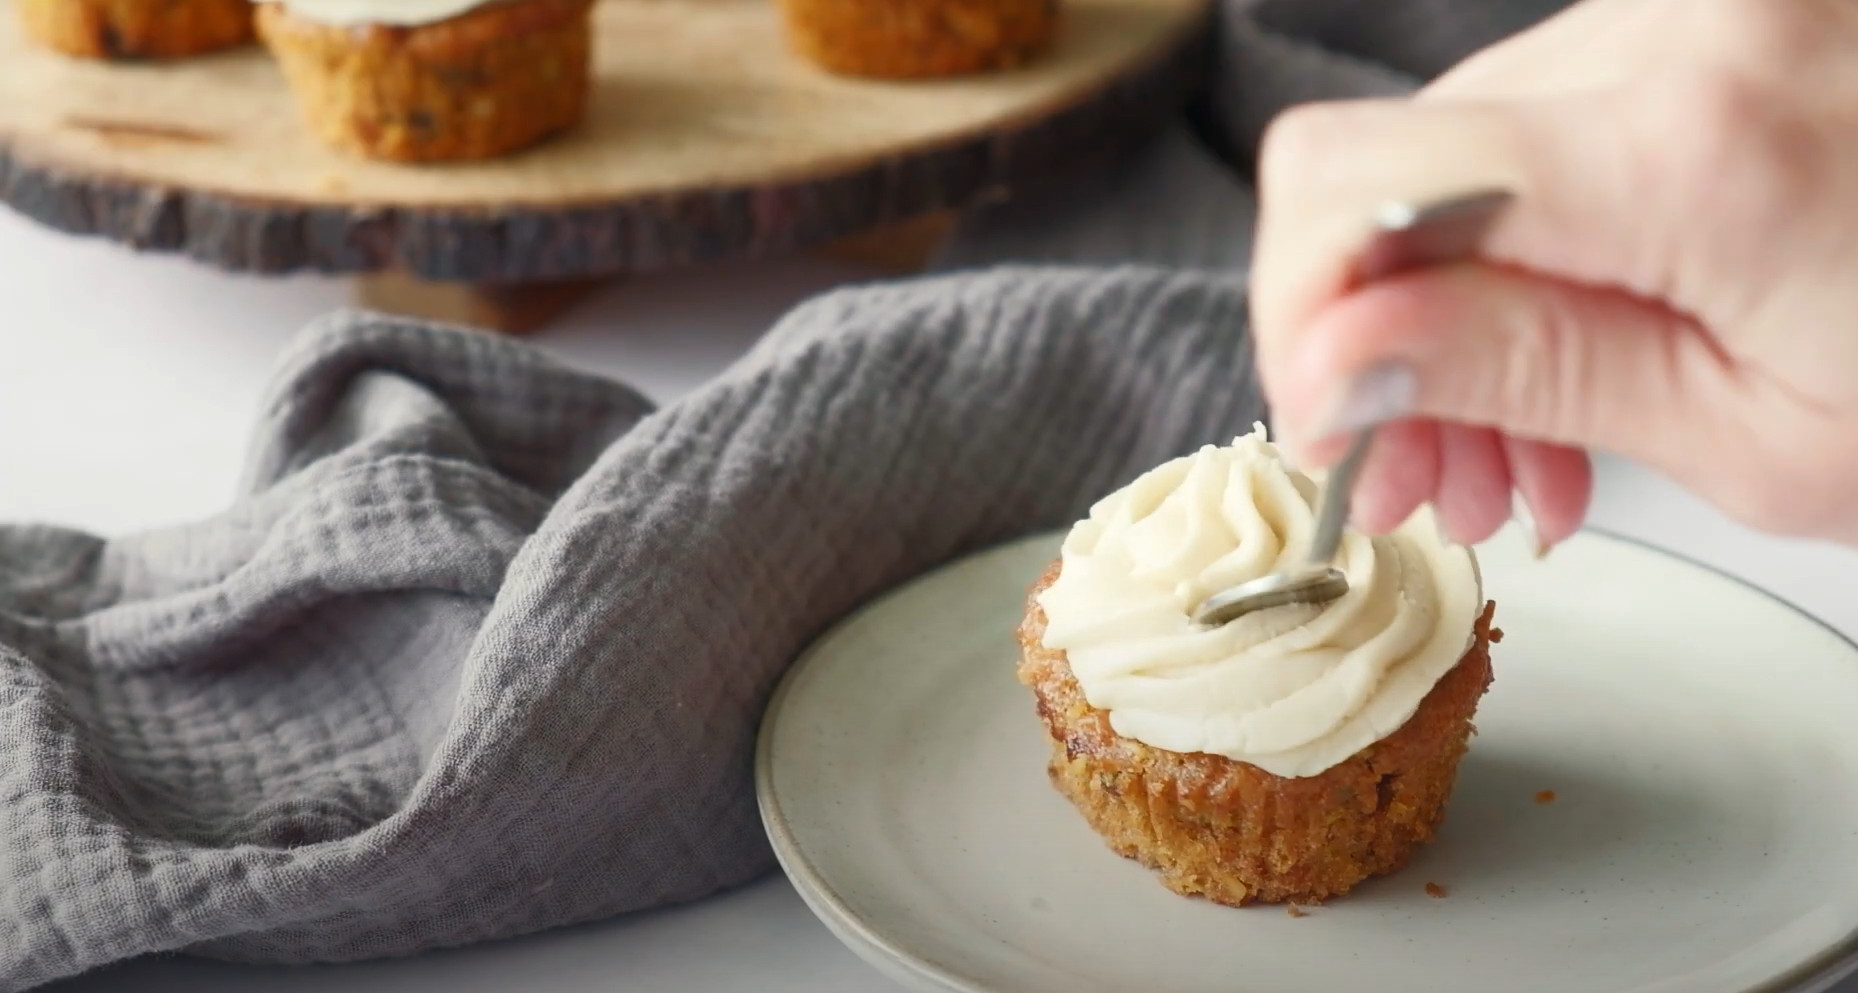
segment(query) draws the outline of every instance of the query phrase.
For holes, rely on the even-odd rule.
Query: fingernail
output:
[[[1543,540],[1531,509],[1519,491],[1513,494],[1513,517],[1523,529],[1534,558],[1539,561],[1545,558],[1551,549]]]
[[[1385,361],[1369,367],[1356,376],[1317,425],[1311,436],[1313,440],[1322,440],[1372,427],[1405,416],[1414,409],[1418,379],[1410,367],[1401,362]]]

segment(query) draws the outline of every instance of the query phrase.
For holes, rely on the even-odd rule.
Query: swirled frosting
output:
[[[317,22],[342,26],[372,24],[399,26],[416,26],[434,23],[466,13],[475,8],[503,0],[281,0],[283,6],[293,14]]]
[[[1425,508],[1386,537],[1346,533],[1335,564],[1347,574],[1350,590],[1343,598],[1323,606],[1289,605],[1251,614],[1219,628],[1196,625],[1189,614],[1202,599],[1229,587],[1303,562],[1313,531],[1319,483],[1288,466],[1260,424],[1251,435],[1159,466],[1096,504],[1063,543],[1060,575],[1039,597],[1047,619],[1043,645],[1063,652],[1088,702],[1107,713],[1116,733],[1164,750],[1218,754],[1287,778],[1317,775],[1398,729],[1468,649],[1484,602],[1474,554],[1443,539]]]

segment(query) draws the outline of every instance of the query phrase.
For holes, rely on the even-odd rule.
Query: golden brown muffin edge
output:
[[[16,12],[25,35],[39,45],[72,56],[105,59],[170,59],[194,56],[244,45],[254,40],[251,0],[166,0],[157,4],[144,0],[15,0]]]
[[[311,128],[328,144],[367,157],[408,163],[485,159],[513,153],[574,125],[585,113],[590,88],[593,0],[508,0],[429,25],[349,27],[323,24],[295,16],[278,3],[264,3],[258,10],[258,33],[277,59]]]
[[[1459,764],[1474,730],[1471,717],[1492,679],[1488,645],[1502,637],[1491,625],[1495,604],[1488,602],[1475,627],[1474,644],[1423,700],[1412,718],[1394,733],[1315,777],[1285,778],[1219,755],[1174,753],[1115,734],[1107,713],[1088,705],[1063,653],[1042,646],[1046,619],[1036,597],[1057,578],[1061,566],[1054,562],[1033,587],[1018,634],[1021,651],[1017,677],[1032,689],[1051,740],[1050,779],[1114,851],[1158,871],[1164,885],[1178,893],[1236,906],[1257,902],[1310,904],[1341,895],[1368,878],[1396,871],[1433,837],[1445,814]]]
[[[1056,37],[1061,18],[1061,4],[1055,0],[779,0],[789,47],[829,72],[853,76],[900,79],[957,76],[1010,68],[1026,63],[1044,52]]]

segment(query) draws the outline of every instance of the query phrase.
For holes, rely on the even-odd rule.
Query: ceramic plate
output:
[[[1026,541],[966,559],[892,593],[836,628],[806,654],[777,693],[762,731],[758,775],[763,815],[782,863],[809,905],[854,951],[909,987],[977,993],[1407,993],[1713,993],[1821,989],[1852,966],[1858,947],[1858,649],[1831,629],[1763,592],[1674,556],[1617,538],[1584,534],[1538,564],[1511,531],[1479,551],[1504,641],[1492,651],[1496,673],[1441,836],[1405,869],[1294,919],[1284,907],[1226,908],[1170,894],[1144,869],[1111,853],[1045,781],[1046,744],[1029,692],[1015,681],[1013,633],[1027,588],[1057,551],[1057,535]]]

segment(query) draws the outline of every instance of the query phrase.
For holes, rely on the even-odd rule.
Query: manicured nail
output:
[[[1519,491],[1513,494],[1513,517],[1524,530],[1534,558],[1539,561],[1545,558],[1552,548],[1541,539],[1539,528],[1531,509]]]
[[[1403,363],[1386,361],[1369,367],[1357,375],[1318,424],[1311,438],[1321,440],[1351,433],[1405,416],[1413,410],[1416,399],[1417,379],[1412,369]]]

